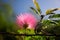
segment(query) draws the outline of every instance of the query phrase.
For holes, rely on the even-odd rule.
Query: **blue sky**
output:
[[[24,12],[29,12],[30,8],[28,7],[32,7],[30,6],[35,7],[32,1],[33,0],[3,0],[3,2],[8,3],[11,5],[15,13],[18,14]],[[59,8],[60,6],[60,0],[37,0],[40,6],[42,13],[45,14],[45,12],[47,9],[54,8]],[[16,19],[14,18],[12,18],[13,22],[16,22],[14,20]],[[48,16],[47,16],[43,19],[48,19]],[[38,16],[37,18],[39,18]],[[1,3],[1,0],[0,1]],[[10,21],[9,20],[9,22],[10,22]]]
[[[29,12],[30,8],[28,7],[32,7],[30,6],[35,7],[32,1],[33,0],[3,0],[3,2],[9,3],[12,7],[15,13],[18,14],[22,12]],[[54,8],[59,8],[60,6],[60,0],[37,0],[39,4],[43,14],[45,14],[45,12],[47,9]]]

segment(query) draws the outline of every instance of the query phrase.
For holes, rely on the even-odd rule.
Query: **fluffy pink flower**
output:
[[[16,21],[18,25],[20,28],[24,28],[24,25],[27,24],[27,28],[30,29],[34,29],[37,23],[37,20],[35,16],[30,13],[26,13],[18,15]]]

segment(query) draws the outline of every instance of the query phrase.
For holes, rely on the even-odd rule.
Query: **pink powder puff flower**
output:
[[[25,14],[21,14],[17,16],[16,22],[20,28],[24,28],[24,26],[28,26],[26,27],[29,29],[34,29],[37,23],[37,19],[33,14],[29,13],[23,13]],[[27,25],[25,25],[25,24],[26,24]]]

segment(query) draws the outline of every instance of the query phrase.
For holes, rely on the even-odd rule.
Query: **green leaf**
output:
[[[49,18],[60,18],[60,14],[53,14],[55,15],[50,15]]]
[[[33,2],[37,10],[39,15],[41,14],[41,10],[39,5],[37,1],[35,0],[33,0]]]
[[[38,14],[38,12],[34,9],[36,8],[30,7],[30,9],[32,9],[34,13]]]
[[[52,14],[56,14],[52,12],[59,10],[57,9],[59,8],[55,8],[53,9],[49,9],[46,11],[46,15]]]

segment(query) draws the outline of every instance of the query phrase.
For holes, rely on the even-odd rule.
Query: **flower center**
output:
[[[23,27],[26,29],[28,26],[28,24],[24,24]]]

